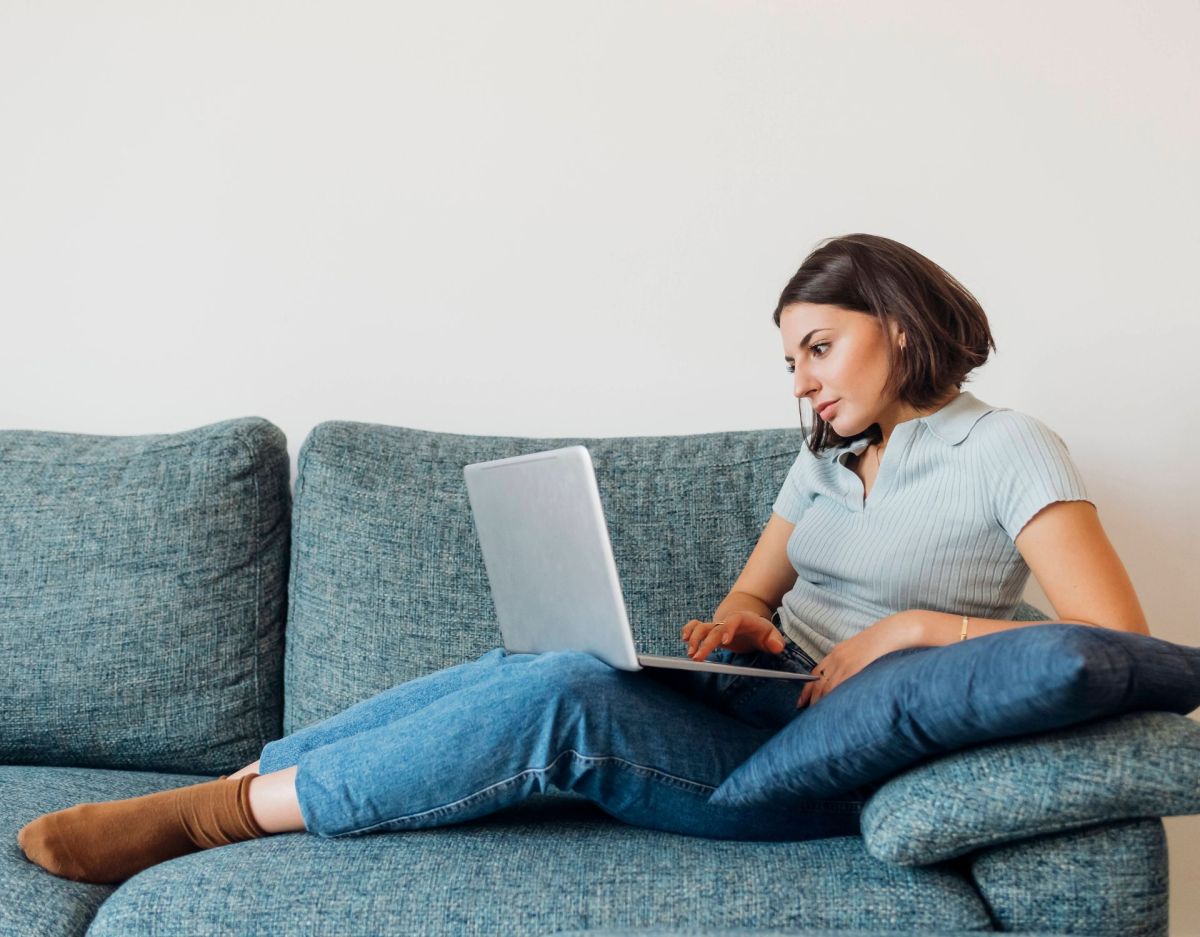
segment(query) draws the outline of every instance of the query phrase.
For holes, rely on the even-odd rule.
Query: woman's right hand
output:
[[[694,660],[703,660],[714,650],[720,647],[728,648],[736,653],[761,650],[776,654],[781,653],[785,646],[785,640],[772,621],[748,611],[738,611],[732,613],[720,623],[691,620],[681,630],[681,636],[688,644],[688,656]]]

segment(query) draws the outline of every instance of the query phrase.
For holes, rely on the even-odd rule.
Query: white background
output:
[[[927,255],[966,283],[988,312],[999,353],[965,385],[980,399],[1038,416],[1066,440],[1159,637],[1196,645],[1200,546],[1196,266],[1200,248],[1200,6],[1195,0],[1031,2],[653,0],[462,2],[0,2],[0,427],[120,434],[173,432],[236,416],[263,415],[286,430],[293,458],[314,423],[343,419],[466,433],[543,436],[672,434],[796,425],[798,416],[771,311],[785,282],[821,238],[861,231],[893,237]],[[1168,819],[1173,933],[1200,933],[1200,817]],[[1032,581],[1027,599],[1051,608]]]

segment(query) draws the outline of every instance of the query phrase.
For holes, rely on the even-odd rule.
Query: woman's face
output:
[[[881,397],[888,375],[885,338],[880,320],[872,315],[843,309],[835,306],[796,302],[783,308],[780,317],[780,329],[789,368],[794,367],[794,393],[797,398],[809,397],[815,414],[819,406],[834,401],[834,405],[818,415],[831,424],[835,432],[844,437],[852,437],[892,414],[896,402],[894,397],[886,400]],[[893,344],[894,354],[899,352],[899,344]]]

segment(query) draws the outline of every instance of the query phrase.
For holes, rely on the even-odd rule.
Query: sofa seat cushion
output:
[[[650,831],[618,823],[583,798],[552,792],[471,822],[441,828],[328,839],[307,833],[284,834],[191,854],[150,868],[125,882],[98,912],[88,937],[124,937],[135,933],[203,937],[216,933],[373,935],[545,934],[579,927],[790,927],[925,930],[931,929],[988,930],[991,924],[978,894],[957,867],[906,869],[870,858],[858,836],[792,843],[719,841]]]
[[[243,417],[172,434],[106,436],[23,430],[0,431],[0,714],[0,763],[69,765],[137,770],[224,773],[254,760],[265,743],[281,735],[283,641],[290,520],[289,460],[284,433],[263,418]]]
[[[925,763],[900,774],[881,786],[866,803],[860,820],[867,850],[878,858],[906,866],[935,863],[999,843],[1117,820],[1200,814],[1200,723],[1179,714],[1153,711],[1132,713],[1039,735],[974,746]]]
[[[666,928],[643,929],[605,928],[560,931],[548,937],[715,937],[763,937],[763,931],[752,928],[706,928],[702,930]],[[909,932],[888,928],[866,930],[818,929],[796,929],[770,930],[770,937],[898,937]],[[977,937],[981,932],[977,930],[945,930],[939,929],[920,932],[922,937]],[[1010,937],[1063,937],[1059,932],[1022,932],[1008,932]]]

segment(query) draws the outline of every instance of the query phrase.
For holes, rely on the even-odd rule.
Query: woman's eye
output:
[[[831,343],[825,342],[821,342],[809,346],[810,350],[814,350],[818,348],[823,348],[827,349]],[[795,370],[794,365],[787,365],[786,368],[787,373],[794,373]],[[827,351],[824,351],[819,354],[815,354],[814,356],[819,358],[824,357]]]

